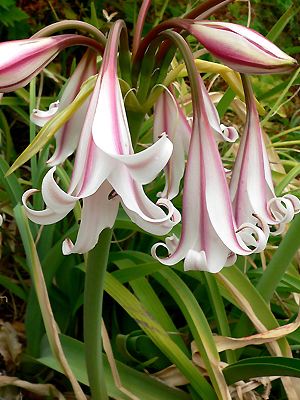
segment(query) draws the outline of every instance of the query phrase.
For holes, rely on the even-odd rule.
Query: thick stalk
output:
[[[73,29],[89,33],[101,44],[102,49],[104,49],[106,42],[106,38],[102,32],[92,25],[85,22],[74,20],[64,20],[52,24],[42,29],[34,34],[31,38],[41,37],[45,37],[50,36],[60,31],[64,30]]]
[[[141,40],[142,34],[142,32],[147,14],[151,4],[151,0],[143,0],[143,2],[140,8],[135,29],[133,38],[132,55],[135,56],[136,52]]]
[[[211,273],[205,272],[204,276],[206,283],[208,294],[218,328],[219,334],[225,336],[231,336],[231,332],[226,313],[223,301],[215,276]],[[233,363],[237,361],[235,354],[233,350],[226,350],[225,352],[226,356],[226,360],[229,364]]]
[[[145,115],[143,112],[135,112],[128,110],[126,111],[127,115],[129,127],[131,134],[133,148],[135,149],[136,145],[137,145],[141,129],[144,121]]]
[[[89,252],[87,258],[84,297],[84,333],[85,353],[86,365],[90,389],[91,390],[92,400],[108,400],[105,382],[102,354],[101,323],[104,280],[111,242],[112,230],[107,228],[100,235],[96,247]]]
[[[181,18],[175,18],[163,22],[155,27],[147,34],[143,40],[141,40],[139,46],[135,50],[133,54],[133,64],[135,67],[135,72],[139,71],[141,61],[147,48],[151,42],[153,40],[162,32],[168,29],[173,28],[176,32],[180,32],[182,30],[188,30],[188,26],[184,23],[186,22]],[[232,2],[234,0],[208,0],[200,5],[190,12],[183,16],[186,19],[198,19],[196,20],[207,18],[216,11],[220,8]],[[162,60],[169,49],[171,41],[166,41],[161,47],[157,56],[158,60]]]

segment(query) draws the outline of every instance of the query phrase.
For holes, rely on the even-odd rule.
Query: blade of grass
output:
[[[62,349],[58,333],[58,329],[52,311],[41,267],[40,262],[32,236],[26,215],[23,208],[19,205],[17,205],[14,210],[16,220],[22,239],[31,273],[31,275],[35,288],[42,314],[50,346],[53,354],[59,363],[64,373],[71,382],[77,400],[87,400],[69,365]]]
[[[189,353],[185,344],[182,338],[172,320],[166,310],[164,306],[150,284],[144,277],[140,277],[129,282],[135,294],[146,309],[151,310],[151,313],[156,320],[159,321],[163,329],[167,332],[172,332],[172,339],[188,357]],[[136,264],[132,261],[127,259],[123,260],[114,261],[120,270],[124,272],[128,271],[130,273],[131,269],[135,267]],[[139,269],[143,271],[144,263],[143,266],[139,265]],[[164,267],[160,263],[160,269]],[[119,255],[122,256],[122,253]]]
[[[121,380],[127,388],[142,400],[189,400],[190,398],[188,394],[180,390],[172,388],[153,378],[148,374],[140,372],[132,368],[117,360],[116,364]],[[76,377],[82,384],[87,385],[88,381],[84,358],[84,344],[68,336],[60,335],[62,346]],[[108,392],[109,396],[113,399],[130,400],[130,398],[123,393],[117,388],[113,379],[110,367],[105,354],[103,354],[104,367]],[[61,367],[51,353],[50,349],[45,348],[41,357],[37,361],[55,370],[62,372]]]
[[[292,4],[287,10],[279,19],[272,28],[266,36],[270,41],[275,42],[282,32],[287,24],[288,24],[293,17],[299,13],[300,7],[295,7],[295,4]]]
[[[128,313],[139,325],[152,340],[169,359],[173,363],[177,366],[182,373],[188,380],[201,398],[206,400],[212,400],[216,399],[216,395],[211,387],[195,366],[172,340],[167,333],[136,298],[132,293],[121,284],[111,274],[107,273],[105,284],[105,289],[108,294],[125,309]]]
[[[227,386],[219,364],[220,360],[210,327],[202,310],[193,294],[180,277],[170,268],[164,268],[164,269],[153,274],[153,277],[167,290],[177,303],[185,318],[189,326],[213,385],[215,391],[219,399],[230,399],[229,390]]]

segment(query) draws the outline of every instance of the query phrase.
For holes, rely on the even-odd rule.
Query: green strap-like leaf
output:
[[[190,396],[183,391],[171,388],[147,374],[139,372],[132,368],[116,360],[116,364],[122,385],[140,399],[145,400],[189,400]],[[71,368],[78,381],[87,386],[88,382],[84,358],[84,344],[68,336],[60,335],[61,342],[65,353]],[[123,393],[116,387],[106,355],[103,354],[104,367],[108,394],[112,399],[129,400],[129,397]],[[61,372],[61,368],[56,360],[53,356],[49,347],[44,349],[42,357],[38,359],[39,362],[53,369]]]
[[[289,376],[296,377],[300,378],[300,359],[287,358],[283,357],[257,357],[255,358],[245,359],[238,362],[227,367],[223,371],[224,375],[228,384],[230,385],[238,381],[243,380],[247,380],[253,378],[259,377],[280,376]]]

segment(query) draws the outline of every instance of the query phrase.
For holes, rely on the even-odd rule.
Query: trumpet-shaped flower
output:
[[[0,92],[4,93],[13,91],[24,86],[49,64],[58,54],[62,49],[75,45],[81,45],[99,48],[96,41],[84,36],[73,34],[64,34],[50,37],[45,37],[11,41],[0,43]]]
[[[177,102],[175,97],[168,88],[160,96],[155,106],[154,113],[154,124],[153,128],[154,140],[156,140],[165,132],[172,142],[174,147],[172,155],[165,169],[166,183],[164,190],[157,195],[171,199],[176,197],[179,192],[180,182],[184,174],[185,162],[185,156],[188,152],[191,138],[191,126],[186,117],[182,109]],[[201,80],[203,99],[209,123],[214,133],[215,138],[217,142],[224,141],[234,142],[238,138],[238,134],[235,128],[231,127],[226,127],[220,123],[219,115],[206,90]]]
[[[165,187],[161,193],[158,193],[158,196],[165,197],[169,199],[176,197],[179,192],[179,185],[184,173],[185,163],[185,154],[187,154],[189,146],[191,134],[191,127],[187,119],[172,93],[167,89],[162,93],[158,99],[154,109],[154,120],[153,131],[154,141],[156,141],[160,138],[162,134],[166,133],[168,137],[173,143],[173,153],[165,169],[166,182]]]
[[[134,154],[124,105],[117,75],[117,55],[119,34],[123,26],[120,22],[116,22],[110,33],[95,88],[92,94],[80,138],[76,154],[74,168],[68,193],[64,192],[57,184],[54,179],[55,166],[49,170],[43,181],[42,188],[42,195],[46,206],[46,210],[38,211],[30,209],[26,204],[28,199],[35,191],[34,189],[24,192],[23,201],[28,216],[32,221],[42,224],[49,224],[60,220],[72,210],[77,200],[83,199],[83,206],[79,231],[75,245],[68,239],[63,242],[63,253],[68,254],[74,252],[81,253],[89,251],[97,242],[100,232],[106,227],[112,227],[114,223],[120,202],[131,219],[138,225],[150,233],[161,235],[169,232],[173,225],[179,221],[179,214],[168,200],[160,199],[157,206],[148,199],[143,190],[142,185],[151,182],[166,164],[172,152],[172,143],[164,134],[156,144],[137,154]],[[162,205],[170,211],[166,214],[158,205]]]
[[[210,21],[190,21],[187,28],[190,33],[195,36],[204,47],[222,62],[231,68],[237,71],[249,74],[265,74],[291,72],[297,65],[297,61],[283,52],[275,45],[259,33],[249,28],[236,24],[226,22]]]
[[[152,249],[152,254],[161,262],[167,265],[172,265],[185,258],[184,265],[185,270],[195,269],[218,273],[222,267],[234,263],[235,254],[245,255],[262,250],[266,245],[268,234],[268,226],[262,226],[263,229],[245,221],[238,227],[234,218],[229,191],[222,162],[218,150],[217,145],[205,106],[204,95],[205,88],[198,74],[194,79],[194,91],[198,91],[198,101],[193,100],[193,126],[184,181],[182,216],[182,230],[180,240],[173,236],[168,238],[165,244],[156,244]],[[156,253],[157,248],[161,245],[166,247],[170,255],[166,258],[159,258]]]
[[[96,53],[89,49],[82,58],[66,85],[62,95],[61,100],[51,104],[48,111],[33,110],[31,117],[32,122],[39,126],[43,126],[55,115],[57,111],[61,111],[69,105],[75,98],[79,92],[82,84],[90,77],[97,73],[96,60]],[[54,154],[48,161],[48,165],[53,166],[63,162],[66,158],[74,152],[78,144],[88,106],[90,99],[90,95],[80,108],[76,111],[72,117],[55,135],[56,143],[56,149]]]
[[[280,197],[276,197],[274,190],[268,158],[259,121],[259,118],[255,103],[251,85],[247,77],[243,77],[246,96],[247,112],[247,116],[244,134],[242,136],[231,180],[230,188],[236,220],[239,223],[244,220],[249,220],[254,219],[253,215],[256,215],[267,224],[277,226],[273,234],[279,234],[283,232],[286,224],[291,221],[295,213],[300,212],[300,201],[296,196],[289,194]]]

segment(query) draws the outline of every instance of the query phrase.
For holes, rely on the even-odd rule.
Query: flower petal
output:
[[[84,198],[83,203],[80,226],[75,244],[72,243],[70,239],[66,239],[63,243],[63,254],[67,255],[73,253],[85,253],[91,250],[97,244],[98,238],[103,229],[113,227],[117,214],[120,200],[117,196],[112,198],[108,195],[113,191],[111,186],[106,180],[95,193],[91,196]]]
[[[145,194],[142,188],[142,186],[133,180],[125,166],[120,166],[122,167],[110,175],[108,179],[116,192],[121,197],[122,205],[126,212],[136,224],[148,232],[153,234],[162,235],[168,233],[175,224],[179,222],[179,213],[167,199],[161,199],[157,202],[168,208],[168,214],[165,214],[163,210],[157,205],[152,202]]]
[[[180,182],[184,174],[185,162],[185,154],[188,150],[191,134],[191,128],[188,123],[187,119],[172,93],[168,88],[160,96],[156,104],[154,112],[154,122],[153,131],[154,141],[158,140],[164,133],[166,133],[174,146],[172,155],[165,169],[166,182],[165,187],[161,193],[158,193],[158,196],[170,199],[176,197],[179,191]]]
[[[44,225],[52,224],[57,222],[64,218],[68,213],[70,210],[62,213],[58,213],[48,208],[44,210],[38,211],[32,209],[27,206],[27,202],[28,200],[33,194],[38,192],[38,190],[34,189],[30,189],[25,192],[22,197],[22,202],[25,209],[26,214],[30,220],[37,224]]]
[[[50,121],[57,112],[59,107],[59,100],[55,102],[50,104],[49,109],[48,111],[44,111],[37,109],[33,109],[32,113],[30,117],[31,122],[32,122],[37,125],[37,126],[42,127],[49,121]]]
[[[69,188],[69,193],[74,193],[78,196],[83,197],[89,196],[96,192],[97,190],[107,177],[115,165],[115,162],[100,149],[95,144],[92,135],[92,129],[93,121],[98,101],[98,96],[101,84],[101,76],[99,75],[90,101],[77,148],[73,172]],[[101,130],[101,126],[97,127]]]
[[[24,86],[53,60],[61,50],[69,46],[78,45],[95,46],[96,42],[88,37],[75,34],[64,34],[51,37],[44,37],[4,42],[0,44],[0,92],[10,92]]]
[[[70,120],[55,134],[56,144],[56,148],[54,153],[48,161],[48,165],[52,166],[61,163],[70,155],[74,152],[78,144],[90,101],[91,96],[89,96],[78,110],[74,114]],[[64,109],[70,104],[71,104],[80,90],[82,83],[97,72],[96,59],[96,53],[88,49],[67,83],[61,98],[59,109],[60,111]]]
[[[112,73],[109,68],[102,74],[101,84],[101,88],[99,92],[97,109],[95,110],[94,119],[92,130],[93,138],[95,143],[101,150],[110,155],[128,155],[133,153],[129,129],[124,105],[122,95],[117,76]],[[104,132],[109,132],[109,134],[102,133]]]
[[[247,107],[247,118],[244,133],[241,138],[240,144],[233,171],[230,186],[230,191],[236,218],[238,224],[244,221],[251,221],[253,214],[257,215],[259,219],[270,225],[279,225],[276,229],[271,232],[273,235],[282,233],[284,229],[284,225],[292,220],[293,216],[300,209],[300,202],[297,198],[284,196],[280,197],[276,197],[271,176],[271,171],[263,138],[263,134],[259,124],[259,120],[250,83],[247,78],[243,78],[243,82],[245,87]]]
[[[135,180],[141,184],[146,184],[151,182],[158,174],[164,167],[168,161],[172,153],[173,147],[172,143],[164,133],[161,138],[156,142],[145,150],[135,154],[125,155],[112,155],[111,157],[118,160],[126,166],[134,180]]]
[[[43,199],[48,208],[60,213],[68,212],[73,209],[76,202],[79,198],[66,193],[59,187],[55,181],[53,176],[56,169],[55,166],[48,171],[43,180],[42,185],[42,193]]]

